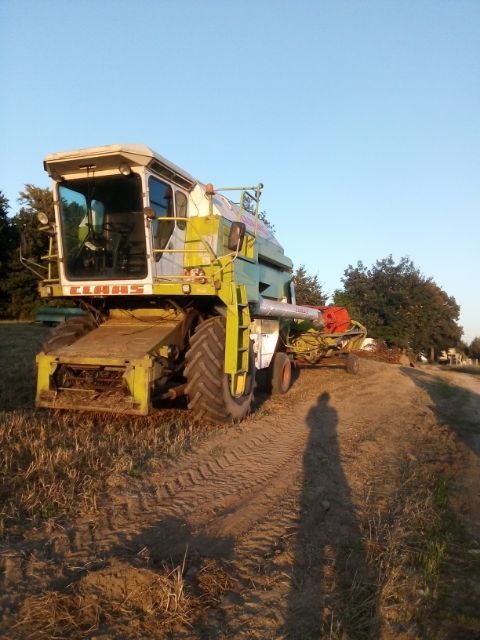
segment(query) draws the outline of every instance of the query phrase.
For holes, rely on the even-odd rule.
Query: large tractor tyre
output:
[[[287,354],[283,352],[276,352],[273,357],[269,369],[269,385],[272,394],[279,395],[286,394],[292,384],[292,364]]]
[[[249,359],[249,370],[245,392],[237,398],[231,394],[229,378],[224,372],[224,364],[226,333],[226,323],[225,318],[218,316],[206,320],[198,325],[190,341],[190,346],[186,354],[186,365],[184,373],[187,380],[186,392],[189,399],[188,405],[196,419],[206,420],[218,423],[226,423],[243,419],[250,412],[254,391],[255,369],[253,346],[250,344]]]
[[[351,374],[355,375],[359,373],[360,363],[359,357],[355,354],[349,354],[347,357],[346,367],[346,371],[350,374]]]
[[[91,317],[86,316],[84,317],[70,318],[57,326],[51,331],[50,336],[46,343],[42,346],[42,351],[48,354],[53,352],[62,347],[68,346],[94,329],[96,325],[94,321]]]

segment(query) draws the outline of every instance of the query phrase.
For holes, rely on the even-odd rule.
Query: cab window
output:
[[[151,176],[148,183],[150,207],[154,209],[157,215],[157,219],[152,222],[152,231],[154,244],[155,256],[156,261],[160,260],[163,250],[165,249],[174,229],[173,208],[173,192],[171,186]]]
[[[186,218],[188,214],[187,209],[187,197],[184,193],[180,191],[175,191],[175,214],[177,218]],[[177,220],[177,226],[180,230],[184,230],[186,227],[186,220]]]

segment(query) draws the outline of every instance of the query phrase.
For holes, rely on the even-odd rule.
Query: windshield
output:
[[[65,181],[59,187],[59,195],[61,215],[61,228],[66,272],[68,277],[74,279],[140,279],[147,276],[147,267],[144,217],[143,213],[141,180],[137,174],[132,173],[128,176],[113,176]]]

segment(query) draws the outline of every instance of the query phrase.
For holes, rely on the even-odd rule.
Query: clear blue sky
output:
[[[263,205],[289,257],[317,275],[329,294],[339,287],[344,268],[361,260],[368,265],[392,252],[395,259],[407,254],[426,276],[430,276],[462,305],[461,321],[468,341],[480,333],[479,247],[480,243],[480,0],[423,1],[419,0],[244,1],[64,0],[0,0],[0,186],[16,212],[16,198],[25,183],[48,186],[41,162],[48,152],[120,142],[144,142],[200,179],[221,186],[265,182]]]

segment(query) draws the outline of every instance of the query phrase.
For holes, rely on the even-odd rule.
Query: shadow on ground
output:
[[[331,406],[329,393],[322,393],[307,417],[309,436],[303,459],[303,483],[300,501],[299,525],[294,550],[294,561],[285,630],[288,638],[295,639],[330,637],[361,638],[373,640],[379,637],[379,628],[377,612],[378,600],[374,577],[368,564],[348,482],[343,471],[337,434],[338,420],[337,411]]]
[[[412,380],[417,386],[428,393],[432,402],[431,407],[438,421],[452,429],[467,446],[475,453],[480,456],[480,394],[470,390],[461,385],[446,380],[443,376],[425,372],[420,370],[403,367],[401,372]],[[464,376],[468,374],[457,373],[458,376]]]

